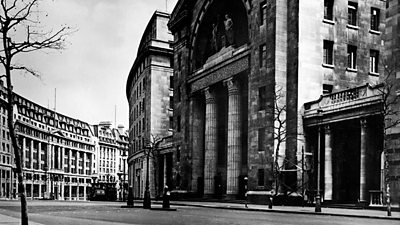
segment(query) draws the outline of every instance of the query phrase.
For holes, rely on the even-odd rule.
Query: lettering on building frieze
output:
[[[222,81],[239,73],[248,69],[249,62],[247,57],[245,57],[241,59],[226,66],[216,70],[198,80],[197,80],[191,84],[191,89],[192,93],[198,91],[207,87],[215,83]]]

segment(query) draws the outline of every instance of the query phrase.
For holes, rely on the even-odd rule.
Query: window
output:
[[[181,65],[182,67],[181,62],[181,57],[182,59],[181,54],[178,55],[177,64],[178,68],[177,68],[179,72],[181,69]]]
[[[177,116],[177,132],[180,132],[181,130],[181,116]]]
[[[181,154],[180,146],[178,144],[176,152],[177,162],[180,162]]]
[[[259,60],[260,68],[265,67],[266,65],[266,44],[264,44],[260,46],[259,53]]]
[[[170,76],[170,88],[173,89],[174,87],[174,77],[172,76]]]
[[[332,93],[333,87],[333,85],[327,84],[323,84],[323,94],[328,94]]]
[[[260,25],[262,25],[266,23],[267,6],[266,1],[263,1],[260,5]]]
[[[264,151],[265,135],[266,131],[265,133],[266,129],[264,128],[259,128],[258,131],[258,151]]]
[[[333,43],[332,41],[324,40],[323,45],[323,62],[324,64],[333,65]]]
[[[375,50],[370,50],[370,72],[373,73],[378,73],[379,54],[379,52]]]
[[[173,105],[174,101],[173,96],[170,96],[169,107],[171,109],[173,109]]]
[[[181,100],[181,85],[178,85],[177,92],[177,94],[178,102],[182,101]]]
[[[348,45],[347,50],[348,66],[348,68],[352,69],[356,69],[357,50],[357,47],[356,46]]]
[[[348,24],[353,26],[357,26],[357,3],[352,2],[348,2]]]
[[[258,96],[259,94],[258,98],[259,97],[258,99],[259,101],[258,106],[259,104],[259,110],[265,110],[266,108],[266,88],[267,87],[263,86],[261,88],[260,86],[258,93],[259,91]]]
[[[324,0],[324,19],[331,20],[333,20],[333,0]]]
[[[173,129],[173,117],[169,117],[169,129]]]
[[[264,169],[258,169],[258,174],[257,172],[258,180],[258,186],[264,186],[264,176],[265,178],[264,173]]]
[[[379,9],[373,8],[371,8],[371,30],[378,31],[379,31],[379,27],[380,13]]]

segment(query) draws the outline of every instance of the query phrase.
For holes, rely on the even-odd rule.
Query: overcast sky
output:
[[[18,61],[36,69],[41,75],[40,79],[28,75],[18,74],[13,74],[14,89],[17,93],[45,107],[54,108],[55,90],[56,88],[56,108],[59,113],[93,124],[97,124],[101,121],[114,121],[116,105],[117,124],[121,124],[128,128],[128,104],[125,92],[127,76],[136,57],[138,45],[147,24],[155,10],[165,11],[168,5],[168,13],[172,12],[177,0],[162,0],[45,0],[41,6],[48,14],[48,20],[44,21],[46,27],[59,28],[63,23],[76,28],[79,30],[68,38],[67,48],[61,52],[51,52],[32,54]]]

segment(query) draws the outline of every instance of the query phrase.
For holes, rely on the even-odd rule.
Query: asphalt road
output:
[[[169,211],[147,210],[140,208],[120,208],[123,203],[111,202],[65,202],[43,201],[28,202],[29,220],[37,223],[46,224],[94,224],[98,225],[109,224],[160,224],[158,225],[171,224],[177,225],[184,224],[198,225],[216,224],[220,225],[243,224],[250,225],[271,224],[276,225],[285,224],[310,224],[321,225],[340,224],[344,225],[355,224],[382,224],[389,225],[394,224],[398,225],[398,221],[344,217],[334,216],[276,213],[270,212],[259,212],[216,209],[193,207],[176,207],[178,211]],[[13,201],[0,201],[0,214],[6,215],[19,218],[19,202]],[[159,208],[159,205],[152,206]]]

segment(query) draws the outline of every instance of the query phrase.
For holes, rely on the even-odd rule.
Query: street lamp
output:
[[[321,212],[321,203],[320,186],[320,182],[321,168],[320,164],[321,152],[321,132],[320,123],[319,125],[322,115],[322,109],[318,109],[317,111],[318,115],[317,123],[318,129],[318,144],[317,149],[318,153],[317,160],[317,190],[316,197],[315,212]]]
[[[122,182],[123,180],[122,185],[122,199],[125,203],[125,177],[126,169],[125,164],[126,160],[125,158],[127,156],[126,151],[124,148],[123,152],[122,157],[124,157],[122,160],[123,166],[123,177]]]
[[[150,146],[146,146],[144,147],[145,151],[147,148],[147,155],[146,172],[146,185],[144,195],[143,208],[146,209],[150,209],[151,207],[151,199],[150,195],[149,180],[149,160],[150,152],[152,147]]]
[[[146,155],[146,148],[147,150],[147,163],[146,174],[147,172],[146,180],[146,184],[145,191],[144,195],[143,208],[148,209],[152,208],[151,207],[150,193],[149,180],[149,158],[151,153],[155,154],[155,151],[158,151],[158,147],[161,142],[164,141],[165,137],[158,139],[156,137],[152,136],[152,142],[151,142],[143,148]]]

